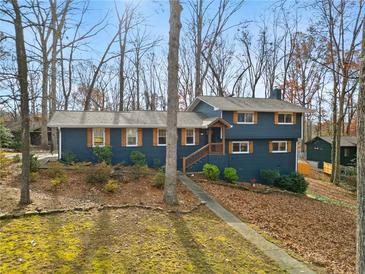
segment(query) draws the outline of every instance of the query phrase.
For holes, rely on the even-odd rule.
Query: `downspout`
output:
[[[59,143],[58,154],[58,159],[61,160],[61,155],[62,157],[61,152],[62,145],[61,142],[62,142],[61,139],[62,141],[61,136],[61,127],[58,127],[59,136],[58,145]]]

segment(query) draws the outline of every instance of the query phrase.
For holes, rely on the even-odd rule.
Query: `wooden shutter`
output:
[[[181,130],[181,145],[186,145],[186,130],[187,129],[183,128]]]
[[[255,112],[253,114],[253,120],[254,124],[258,124],[258,114],[259,113]]]
[[[271,154],[273,150],[273,146],[272,141],[269,141],[269,151]]]
[[[143,146],[143,130],[142,128],[138,128],[138,146]]]
[[[295,124],[296,124],[296,113],[292,113],[292,123]]]
[[[229,142],[229,154],[232,154],[233,150],[233,143],[231,142]]]
[[[87,131],[87,145],[88,147],[92,147],[92,142],[93,144],[92,139],[92,134],[93,136],[92,131],[93,129],[92,128],[88,128]]]
[[[292,150],[292,142],[291,141],[287,141],[287,151],[290,153]]]
[[[157,140],[158,138],[157,134],[158,136],[158,130],[157,128],[153,128],[153,146],[157,146],[158,144],[158,140]]]
[[[279,115],[276,111],[274,114],[274,123],[276,126],[279,122]]]
[[[195,130],[195,145],[199,145],[200,141],[200,130],[201,129],[197,128]]]
[[[253,154],[254,150],[254,146],[253,141],[250,141],[249,144],[249,153],[252,154]]]
[[[105,146],[110,146],[110,128],[105,128]]]
[[[238,112],[233,112],[233,123],[236,124],[238,123]]]
[[[121,146],[125,147],[126,145],[126,128],[122,128],[121,131]]]

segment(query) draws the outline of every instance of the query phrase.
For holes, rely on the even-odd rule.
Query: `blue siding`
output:
[[[113,154],[112,161],[113,164],[119,163],[130,164],[129,154],[133,151],[140,151],[146,155],[148,165],[153,167],[156,158],[160,161],[161,165],[165,164],[166,147],[162,146],[153,146],[153,129],[147,128],[143,130],[143,147],[121,147],[121,129],[117,128],[112,128],[110,131],[110,142]],[[62,148],[62,157],[64,157],[65,153],[70,152],[74,154],[78,161],[91,161],[95,163],[96,159],[92,152],[92,148],[87,147],[87,128],[61,128]],[[201,130],[200,141],[200,145],[184,146],[179,145],[177,153],[178,164],[178,168],[182,169],[182,157],[189,155],[207,143],[207,136],[205,130]],[[181,144],[181,131],[179,128],[178,133],[178,144]]]
[[[194,166],[188,169],[192,171],[202,170],[203,165],[208,162],[216,165],[220,167],[222,177],[223,179],[223,172],[225,167],[233,167],[236,169],[241,181],[248,181],[254,178],[258,181],[260,181],[260,171],[264,169],[274,169],[280,171],[281,174],[288,174],[295,171],[296,167],[296,139],[291,139],[292,143],[292,151],[289,153],[269,153],[269,139],[265,140],[254,140],[254,153],[250,154],[228,154],[228,141],[226,145],[226,155],[210,155],[198,163],[198,167]]]
[[[197,112],[202,113],[209,117],[221,117],[221,111],[217,110],[214,110],[214,108],[206,103],[201,101],[200,101],[196,107],[194,108],[194,112]]]
[[[233,124],[233,112],[229,111],[223,111],[223,118],[231,124],[232,128],[226,130],[226,139],[240,139],[244,138],[255,139],[262,139],[285,138],[301,138],[301,114],[297,113],[296,121],[296,125],[274,125],[274,113],[264,112],[258,112],[258,123],[253,125],[237,124]]]

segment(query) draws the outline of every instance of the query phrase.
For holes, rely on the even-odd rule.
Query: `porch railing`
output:
[[[201,159],[205,157],[209,154],[223,154],[223,143],[208,143],[196,151],[189,155],[185,157],[183,157],[183,173],[186,173],[186,169]]]

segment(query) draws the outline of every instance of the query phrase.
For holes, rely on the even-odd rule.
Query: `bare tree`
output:
[[[179,60],[179,44],[181,25],[180,19],[182,8],[179,0],[170,0],[170,27],[169,42],[168,65],[168,99],[167,122],[167,136],[166,159],[166,173],[164,193],[164,201],[170,205],[178,204],[176,189],[177,171],[177,122],[178,100],[178,82]]]
[[[358,112],[357,153],[357,188],[358,210],[357,238],[357,273],[360,274],[365,273],[365,204],[365,21],[363,18],[362,46],[360,59],[361,61],[360,84],[360,88],[357,108]]]
[[[21,188],[20,204],[28,204],[31,202],[30,197],[29,185],[30,163],[30,145],[29,122],[29,109],[28,78],[28,71],[26,51],[25,46],[23,29],[22,16],[20,8],[18,4],[17,0],[12,0],[11,2],[15,16],[14,19],[15,36],[16,50],[18,70],[18,75],[17,77],[19,82],[21,97],[21,107],[22,141],[22,165]]]

